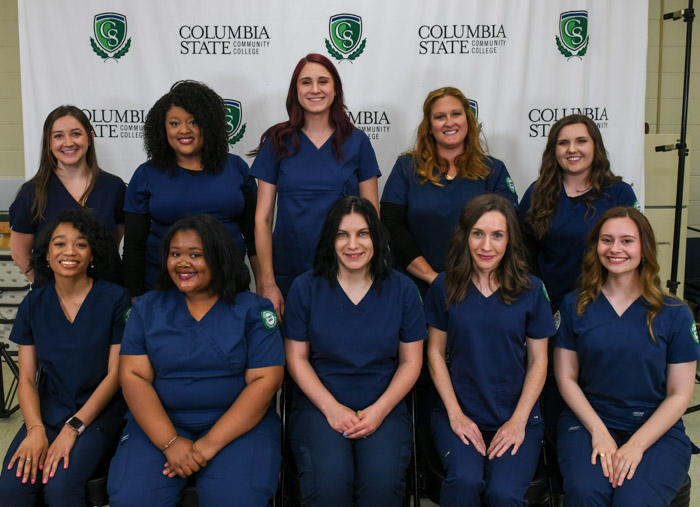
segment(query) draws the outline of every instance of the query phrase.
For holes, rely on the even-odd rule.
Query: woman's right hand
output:
[[[617,451],[618,447],[615,441],[610,434],[606,427],[596,431],[591,434],[592,451],[591,460],[591,464],[595,466],[597,457],[599,456],[602,470],[604,475],[612,484],[613,478],[613,456]]]
[[[486,456],[486,446],[481,433],[477,425],[468,417],[462,413],[449,416],[450,427],[465,445],[473,444],[475,448],[482,456]]]
[[[8,466],[8,470],[11,470],[16,461],[17,465],[16,477],[22,477],[22,483],[26,483],[30,480],[33,485],[35,483],[38,470],[43,467],[49,445],[44,427],[38,426],[29,430],[13,456]]]
[[[274,307],[275,312],[280,320],[283,315],[284,311],[284,299],[281,292],[276,283],[272,282],[270,283],[264,283],[260,285],[259,295],[271,301]]]
[[[199,471],[202,467],[198,461],[201,461],[201,456],[193,445],[193,440],[183,437],[179,437],[171,443],[164,453],[168,461],[164,465],[163,474],[172,477],[176,475],[185,478]]]
[[[353,427],[355,425],[361,421],[355,411],[341,404],[336,403],[323,414],[326,416],[327,421],[331,428],[340,433],[345,435],[346,431]]]

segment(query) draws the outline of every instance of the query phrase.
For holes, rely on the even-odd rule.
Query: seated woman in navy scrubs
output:
[[[503,162],[486,154],[479,137],[480,130],[467,98],[457,88],[444,87],[428,93],[423,105],[423,117],[418,129],[414,148],[398,158],[384,188],[381,200],[381,218],[391,233],[392,250],[400,266],[413,276],[423,295],[438,273],[445,270],[445,260],[449,238],[466,203],[477,195],[490,192],[504,196],[516,207],[517,199],[515,187]]]
[[[11,256],[30,281],[35,281],[30,266],[32,243],[43,228],[63,211],[69,209],[89,209],[95,214],[113,237],[111,248],[112,270],[108,275],[109,280],[119,283],[121,279],[118,247],[124,233],[124,217],[123,208],[125,192],[125,184],[120,178],[104,171],[98,166],[94,141],[94,130],[84,112],[72,105],[64,105],[54,109],[47,117],[43,125],[42,148],[38,173],[21,187],[9,210],[12,233],[10,239]]]
[[[165,265],[159,276],[159,289],[137,298],[127,324],[121,354],[120,381],[129,409],[126,426],[109,473],[108,490],[112,507],[139,505],[176,505],[190,476],[195,474],[200,504],[205,507],[214,505],[267,506],[276,489],[281,460],[280,423],[271,401],[283,379],[284,349],[271,302],[247,291],[251,276],[225,226],[209,215],[202,214],[184,218],[175,223],[165,237],[162,250]]]
[[[298,470],[302,496],[307,506],[362,507],[401,505],[405,484],[405,476],[412,452],[411,419],[403,399],[416,381],[422,364],[422,341],[427,333],[418,291],[407,277],[391,269],[388,234],[379,220],[374,204],[367,199],[351,196],[340,199],[329,211],[321,232],[313,269],[297,278],[291,287],[285,315],[285,347],[289,371],[300,389],[293,397],[289,426],[290,440]]]
[[[668,506],[684,483],[690,465],[691,447],[681,419],[693,392],[696,362],[700,357],[697,328],[687,307],[679,300],[660,290],[654,233],[647,219],[634,208],[615,207],[603,214],[588,236],[588,251],[584,259],[581,289],[565,296],[560,310],[561,322],[555,341],[554,366],[559,389],[568,407],[561,415],[558,431],[558,453],[567,506]]]
[[[222,98],[206,85],[193,81],[178,81],[157,101],[148,113],[144,126],[144,144],[149,160],[138,167],[132,177],[126,192],[125,211],[124,277],[125,285],[134,298],[155,287],[157,276],[161,268],[160,250],[162,241],[168,230],[176,221],[185,216],[200,213],[210,214],[223,223],[237,246],[240,256],[244,258],[247,251],[254,275],[257,280],[257,260],[254,241],[254,221],[257,188],[247,165],[240,157],[228,153],[226,110]]]
[[[471,505],[507,506],[526,505],[525,496],[538,462],[543,429],[538,400],[545,379],[547,366],[547,338],[555,333],[555,328],[544,285],[539,279],[528,274],[521,252],[521,236],[515,209],[509,201],[499,195],[485,194],[471,200],[463,210],[449,244],[445,271],[436,278],[425,297],[425,312],[429,330],[428,353],[430,372],[441,399],[432,414],[431,425],[434,441],[446,471],[439,502],[444,506]]]
[[[85,485],[101,462],[111,456],[117,444],[126,407],[119,392],[118,377],[119,349],[130,299],[124,288],[102,279],[110,272],[114,239],[92,213],[84,210],[63,211],[41,231],[34,245],[30,266],[40,287],[29,292],[19,307],[10,339],[19,345],[19,371],[18,398],[25,422],[10,445],[4,460],[0,482],[0,503],[4,507],[23,507],[44,505],[73,507],[86,504]],[[40,367],[42,372],[37,386],[37,372]]]
[[[257,155],[250,171],[258,179],[259,193],[255,222],[256,246],[259,257],[261,281],[258,286],[258,293],[272,301],[279,316],[284,312],[284,301],[295,278],[312,267],[316,247],[325,216],[335,201],[342,196],[357,195],[368,199],[378,208],[377,178],[380,174],[374,151],[366,134],[353,126],[346,111],[342,83],[335,67],[326,57],[313,53],[301,58],[293,72],[286,101],[289,120],[276,124],[263,133],[260,145],[250,154]],[[273,235],[272,229],[276,200],[278,207]]]

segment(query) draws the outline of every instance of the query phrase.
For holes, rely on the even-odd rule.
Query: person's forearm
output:
[[[407,267],[406,270],[413,276],[430,284],[438,275],[423,256],[419,256],[412,261]]]
[[[562,397],[569,407],[591,435],[604,431],[607,432],[605,425],[593,408],[575,379],[562,379],[557,376],[557,383]]]
[[[429,349],[428,355],[429,365],[429,370],[435,386],[449,416],[457,414],[464,414],[459,403],[450,378],[445,358],[445,356]]]
[[[38,391],[35,381],[28,379],[19,378],[17,392],[20,408],[26,424],[27,428],[36,425],[43,425],[40,408],[40,403]]]
[[[522,391],[515,410],[511,418],[522,423],[527,423],[532,410],[540,395],[546,379],[547,371],[547,358],[545,349],[543,358],[529,363],[524,382]],[[545,343],[548,340],[544,339]]]
[[[404,399],[416,382],[420,373],[422,362],[422,355],[418,359],[414,359],[400,362],[394,375],[389,385],[386,390],[374,404],[375,406],[380,407],[385,415],[389,414],[400,401]],[[422,341],[416,343],[421,347],[422,353]]]
[[[256,280],[256,284],[263,285],[275,284],[272,253],[272,224],[267,220],[256,217],[256,227],[255,240],[257,261],[259,268],[260,279]]]
[[[296,358],[288,354],[287,357],[287,369],[298,386],[307,397],[322,413],[327,414],[330,407],[339,403],[337,401],[320,380],[307,359]]]
[[[162,450],[171,439],[177,435],[177,431],[168,416],[152,384],[146,380],[132,373],[121,374],[121,382],[123,394],[129,408],[136,421],[156,447]]]

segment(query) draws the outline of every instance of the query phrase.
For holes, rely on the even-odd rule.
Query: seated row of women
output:
[[[31,292],[21,306],[10,338],[20,345],[20,403],[26,422],[8,449],[0,481],[2,505],[83,505],[85,483],[101,461],[112,456],[108,488],[111,505],[176,505],[189,476],[195,475],[201,505],[267,505],[275,490],[281,461],[279,420],[271,403],[283,379],[284,362],[296,383],[289,420],[289,434],[303,499],[307,505],[400,505],[411,454],[412,423],[403,400],[419,376],[427,322],[429,367],[440,398],[430,420],[433,438],[446,471],[440,505],[525,505],[524,497],[539,457],[542,423],[538,401],[547,369],[547,338],[555,335],[555,371],[567,408],[560,421],[558,453],[568,505],[667,505],[680,488],[690,463],[690,444],[680,419],[692,392],[696,361],[700,356],[696,327],[686,306],[660,291],[654,236],[647,220],[634,208],[616,207],[604,213],[589,235],[581,288],[564,299],[557,333],[543,282],[527,272],[515,208],[503,197],[486,193],[468,202],[447,247],[446,271],[432,282],[423,307],[414,283],[392,268],[388,236],[371,201],[353,196],[337,200],[325,218],[312,269],[295,279],[289,292],[281,336],[271,302],[247,291],[250,276],[223,224],[208,215],[189,216],[177,222],[164,237],[158,288],[137,299],[130,310],[127,291],[101,279],[111,261],[108,236],[95,217],[84,211],[66,211],[36,240],[31,266],[45,285]],[[123,406],[119,384],[129,409],[120,439]],[[37,367],[44,371],[36,385]]]

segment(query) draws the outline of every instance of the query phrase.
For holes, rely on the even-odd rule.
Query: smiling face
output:
[[[642,248],[638,226],[629,217],[609,218],[602,226],[598,237],[597,250],[598,256],[602,266],[607,270],[609,275],[620,275],[632,272],[636,272],[641,262]]]
[[[323,65],[311,62],[306,64],[302,69],[297,80],[297,96],[299,103],[304,110],[306,114],[328,114],[336,95],[333,78],[330,73]]]
[[[216,292],[212,284],[212,274],[206,262],[201,239],[198,233],[193,230],[180,230],[174,234],[170,243],[167,261],[167,270],[175,286],[187,296],[194,296],[204,294],[211,294]]]
[[[453,96],[448,95],[440,98],[435,101],[431,109],[430,120],[431,132],[436,141],[439,150],[444,149],[454,150],[456,148],[464,149],[465,141],[468,131],[468,126],[466,114],[463,106],[460,100]]]
[[[90,145],[92,141],[92,137],[75,117],[67,115],[57,119],[53,124],[50,134],[50,151],[56,159],[58,168],[64,168],[84,163]]]
[[[201,130],[196,121],[194,116],[179,106],[172,106],[166,114],[165,121],[165,126],[167,138],[169,144],[175,153],[177,163],[190,169],[188,161],[196,160],[198,162],[201,156],[201,152],[203,145],[203,138]]]
[[[489,274],[498,267],[506,251],[509,239],[508,237],[506,217],[499,211],[488,211],[479,218],[470,231],[468,243],[470,252],[475,270],[482,274]]]
[[[335,245],[335,249],[338,262],[339,272],[344,271],[353,273],[364,270],[368,272],[370,262],[374,254],[374,250],[368,224],[363,215],[356,213],[351,213],[346,215],[341,219],[336,236]]]
[[[594,156],[595,144],[591,137],[585,124],[581,123],[575,123],[563,127],[559,133],[556,146],[556,158],[559,165],[565,173],[575,175],[588,174],[593,164]]]
[[[52,271],[56,279],[65,278],[74,278],[87,277],[87,272],[89,265],[93,258],[91,249],[87,237],[77,229],[70,223],[60,223],[54,231],[51,237],[46,258]]]

